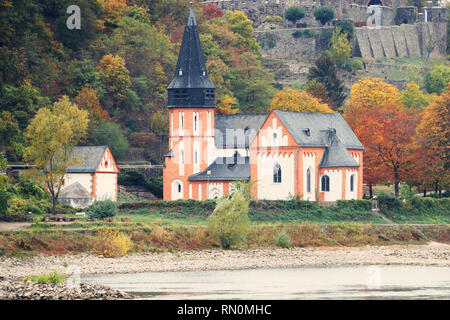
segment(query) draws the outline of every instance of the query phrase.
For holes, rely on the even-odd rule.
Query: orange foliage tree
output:
[[[74,103],[78,105],[79,107],[88,111],[91,124],[92,123],[96,123],[100,120],[111,120],[111,118],[106,110],[103,109],[98,99],[96,91],[94,89],[86,87],[82,87],[78,94],[74,99]]]
[[[352,87],[351,94],[351,99],[345,112],[344,116],[366,149],[364,181],[370,186],[377,183],[388,182],[394,182],[396,196],[399,192],[399,183],[407,178],[408,148],[413,140],[419,117],[404,108],[399,98],[398,91],[395,87],[378,79],[365,78],[361,80]]]
[[[445,92],[440,96],[436,96],[428,106],[423,111],[421,121],[417,128],[415,140],[413,158],[414,166],[420,168],[420,181],[424,184],[424,188],[433,184],[436,192],[440,191],[444,188],[448,188],[450,183],[450,178],[448,171],[450,164],[450,83]]]
[[[278,92],[272,100],[269,112],[275,109],[282,110],[302,112],[327,113],[331,113],[333,112],[328,105],[323,103],[318,99],[314,97],[309,93],[305,91],[300,91],[287,87]]]

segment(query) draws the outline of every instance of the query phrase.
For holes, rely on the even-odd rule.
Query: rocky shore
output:
[[[34,282],[24,282],[16,280],[0,280],[0,300],[106,300],[129,299],[133,299],[132,295],[113,289],[109,287],[96,284],[86,283],[80,283],[79,287],[72,288],[68,288],[65,283],[57,284],[42,284]]]
[[[404,245],[382,246],[298,248],[287,249],[271,248],[247,250],[210,250],[168,253],[131,254],[120,258],[105,258],[89,254],[50,256],[42,255],[20,259],[4,257],[0,258],[0,275],[8,279],[19,279],[27,275],[37,275],[47,273],[55,270],[63,274],[69,275],[74,266],[80,271],[81,275],[96,274],[184,271],[218,270],[268,268],[287,268],[311,266],[377,265],[413,265],[436,266],[450,266],[450,244],[431,243],[426,245]]]

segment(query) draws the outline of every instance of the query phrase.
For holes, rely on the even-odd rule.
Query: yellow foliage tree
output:
[[[25,149],[24,158],[26,162],[35,166],[30,173],[35,179],[45,184],[52,196],[53,202],[53,213],[56,213],[56,205],[59,194],[67,167],[76,163],[80,160],[70,157],[73,149],[85,134],[88,126],[88,112],[85,110],[81,110],[74,104],[72,104],[67,96],[64,96],[54,103],[52,108],[43,108],[39,109],[27,128],[25,134],[29,146]]]
[[[220,100],[217,106],[217,111],[222,114],[235,114],[239,112],[239,109],[233,109],[233,108],[237,103],[237,99],[227,94],[220,99]]]
[[[109,54],[103,57],[97,66],[97,70],[99,70],[102,76],[102,80],[108,92],[116,96],[120,100],[124,99],[127,91],[131,84],[131,82],[128,69],[126,68],[125,61],[122,57]]]
[[[127,6],[127,1],[125,0],[97,0],[98,2],[102,7],[105,13],[105,17],[106,21],[107,22],[111,24],[115,24],[119,23],[122,17],[123,13]]]
[[[391,84],[387,83],[380,79],[367,77],[362,79],[353,85],[351,91],[351,99],[348,104],[364,108],[372,108],[376,107],[380,108],[385,106],[395,104],[393,105],[401,106],[400,96],[397,88]]]
[[[327,52],[328,56],[332,59],[335,64],[339,66],[345,65],[350,59],[351,55],[352,45],[349,40],[347,33],[342,33],[340,29],[341,28],[337,28],[333,34],[331,42],[332,44],[331,48]]]
[[[400,98],[403,104],[406,108],[411,110],[415,112],[420,112],[424,107],[428,105],[433,96],[432,94],[426,94],[422,92],[417,84],[413,82],[408,84],[406,89],[400,92]]]
[[[275,109],[282,110],[301,112],[324,113],[331,113],[333,112],[328,105],[323,103],[318,99],[314,97],[309,93],[305,91],[300,91],[287,87],[278,92],[272,100],[269,112]]]

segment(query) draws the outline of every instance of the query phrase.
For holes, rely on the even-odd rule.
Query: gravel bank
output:
[[[274,249],[236,250],[210,250],[155,254],[133,254],[118,258],[104,258],[89,254],[50,256],[41,255],[23,259],[0,257],[0,275],[7,279],[20,278],[26,275],[38,275],[56,270],[63,274],[68,274],[76,265],[82,274],[136,273],[141,272],[186,271],[211,270],[249,269],[258,268],[286,268],[308,266],[372,265],[380,264],[387,265],[413,265],[450,266],[450,245],[437,243],[432,243],[425,245],[404,245],[361,247],[334,247]]]
[[[128,299],[133,299],[132,295],[113,289],[109,287],[96,284],[82,283],[76,288],[68,288],[64,283],[56,285],[52,284],[42,284],[31,282],[24,283],[20,281],[2,280],[4,281],[0,281],[0,300],[82,300],[105,300]]]

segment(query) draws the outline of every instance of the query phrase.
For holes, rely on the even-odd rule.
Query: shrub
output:
[[[334,12],[333,8],[326,6],[320,6],[314,10],[314,15],[315,19],[321,23],[323,25],[333,20],[335,16],[335,12]]]
[[[49,195],[46,192],[40,185],[33,181],[25,179],[21,179],[19,183],[15,186],[18,193],[22,198],[28,199],[33,198],[40,199],[44,198]]]
[[[11,215],[27,215],[29,214],[42,215],[46,213],[45,208],[43,208],[39,206],[33,201],[29,199],[25,199],[14,196],[8,200],[8,203],[9,207],[7,213]]]
[[[104,201],[95,201],[86,211],[86,212],[90,219],[100,219],[117,216],[118,212],[118,205],[114,202],[111,200],[106,200]]]
[[[209,220],[208,228],[211,234],[217,238],[224,249],[228,249],[239,246],[244,243],[249,232],[250,224],[248,213],[249,202],[245,200],[244,195],[240,192],[234,192],[230,199],[223,199],[218,202],[214,211]]]
[[[280,23],[283,22],[283,18],[279,16],[266,16],[265,21],[266,22],[276,23]]]
[[[115,230],[109,228],[103,227],[96,232],[99,238],[95,245],[94,250],[97,254],[100,254],[108,258],[119,257],[124,255],[128,252],[131,247],[131,241],[130,236],[126,235]]]
[[[282,230],[277,236],[275,240],[276,245],[277,245],[282,248],[290,248],[292,245],[291,238],[289,234],[288,234],[286,230]]]
[[[306,13],[305,9],[303,7],[297,6],[292,6],[288,8],[285,11],[284,15],[287,20],[292,22],[294,24],[299,20],[300,20],[305,17]]]
[[[361,60],[357,59],[356,59],[352,61],[351,66],[352,70],[361,70],[363,66],[363,62]]]
[[[417,188],[415,187],[411,187],[407,184],[403,184],[400,188],[400,194],[401,198],[405,199],[409,201],[413,198],[417,196]]]
[[[297,30],[291,34],[295,38],[302,38],[300,37],[308,38],[312,38],[318,36],[318,34],[310,30]]]
[[[27,282],[31,281],[32,282],[36,282],[42,284],[58,284],[62,282],[66,279],[66,276],[61,275],[61,274],[56,271],[55,271],[51,273],[38,276],[27,276],[22,279],[23,282]]]

